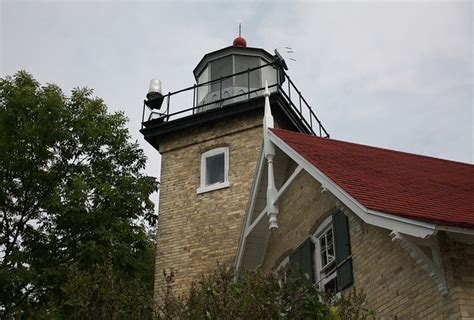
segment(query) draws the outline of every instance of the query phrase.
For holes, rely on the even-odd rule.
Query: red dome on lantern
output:
[[[247,46],[247,42],[244,37],[239,36],[235,38],[233,42],[233,46],[241,47],[245,47]]]

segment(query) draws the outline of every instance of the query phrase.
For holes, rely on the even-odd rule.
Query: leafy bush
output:
[[[192,284],[188,294],[184,296],[176,296],[173,291],[173,274],[164,274],[166,281],[161,300],[157,308],[157,319],[305,319],[320,319],[337,320],[341,319],[360,320],[371,319],[375,316],[365,305],[365,295],[352,290],[342,295],[322,296],[316,285],[312,283],[298,270],[288,269],[271,275],[260,270],[245,272],[236,282],[234,278],[234,269],[220,265],[214,272],[203,276],[197,281]]]

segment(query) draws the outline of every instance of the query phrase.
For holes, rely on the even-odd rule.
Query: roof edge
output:
[[[378,150],[386,151],[394,153],[398,153],[412,156],[426,158],[435,160],[440,161],[444,161],[461,165],[466,165],[471,167],[474,165],[467,162],[463,162],[449,159],[439,158],[433,156],[418,154],[410,152],[379,147],[358,143],[341,140],[331,138],[331,141],[334,141],[338,143],[364,147],[364,148],[368,148]],[[295,132],[283,129],[277,128],[273,128],[272,131],[279,131],[290,132],[296,134],[300,134],[307,135],[300,132]],[[314,136],[314,138],[323,139],[327,139],[318,136]]]

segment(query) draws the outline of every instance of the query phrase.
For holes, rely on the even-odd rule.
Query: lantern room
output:
[[[264,103],[263,95],[266,87],[269,91],[271,103],[276,115],[286,127],[298,131],[321,136],[329,136],[314,112],[295,85],[286,72],[288,68],[283,58],[275,48],[273,55],[261,48],[248,47],[245,39],[239,36],[234,40],[233,45],[205,54],[193,71],[196,83],[192,85],[176,91],[164,93],[161,80],[153,79],[150,83],[149,90],[143,103],[142,120],[142,127],[141,131],[149,142],[158,149],[161,139],[170,134],[223,119],[250,112],[263,109]]]
[[[278,76],[279,69],[274,67],[275,57],[271,55],[263,49],[247,47],[245,39],[241,37],[237,37],[231,46],[206,54],[199,63],[193,72],[197,83],[197,100],[198,112],[209,110],[229,104],[259,96],[263,94],[263,89],[266,82],[272,91],[276,91],[276,85],[281,83],[277,80],[282,76]]]

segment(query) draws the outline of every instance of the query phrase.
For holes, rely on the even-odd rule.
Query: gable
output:
[[[402,234],[419,239],[426,239],[437,234],[441,230],[470,235],[474,234],[474,221],[471,209],[474,189],[472,179],[473,165],[466,164],[354,144],[335,140],[331,140],[279,129],[269,129],[266,143],[273,144],[275,149],[274,166],[276,192],[272,200],[266,196],[268,167],[264,152],[261,155],[242,230],[236,262],[237,270],[251,269],[261,264],[266,253],[271,227],[269,221],[271,213],[268,209],[273,203],[278,207],[278,200],[301,173],[306,172],[321,186],[318,191],[330,195],[331,201],[347,215],[352,215],[362,228],[367,224],[391,230],[394,235]]]

